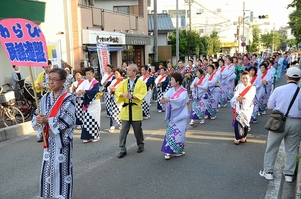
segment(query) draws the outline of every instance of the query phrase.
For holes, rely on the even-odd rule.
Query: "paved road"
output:
[[[234,134],[231,124],[232,114],[229,106],[220,110],[215,120],[206,120],[205,124],[194,127],[188,126],[185,150],[187,155],[166,161],[160,150],[166,127],[163,113],[156,113],[154,102],[151,107],[151,119],[143,121],[143,127],[146,140],[145,151],[140,154],[136,153],[137,148],[132,130],[128,137],[128,155],[121,159],[117,159],[118,149],[118,130],[113,133],[108,133],[109,119],[102,113],[102,124],[101,141],[96,143],[83,144],[79,138],[80,132],[76,131],[74,137],[74,152],[73,156],[74,168],[74,184],[73,199],[80,199],[128,199],[197,198],[214,199],[219,198],[244,199],[264,198],[268,185],[268,181],[258,175],[258,171],[262,168],[262,164],[267,134],[263,127],[267,116],[261,116],[258,123],[251,126],[252,130],[248,137],[248,142],[237,146],[233,144]],[[0,143],[0,177],[1,181],[0,188],[0,198],[11,199],[29,199],[38,198],[38,182],[40,171],[42,151],[42,144],[37,142],[34,133]]]

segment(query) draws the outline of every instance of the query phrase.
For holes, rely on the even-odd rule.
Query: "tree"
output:
[[[297,39],[286,39],[286,43],[289,48],[291,48],[297,45],[298,44],[296,40]]]
[[[211,36],[206,36],[205,38],[208,44],[207,53],[207,55],[211,56],[216,54],[220,52],[221,47],[221,43],[218,36],[218,32],[215,30],[213,30],[211,34],[209,35]]]
[[[259,51],[260,40],[259,29],[259,25],[257,24],[255,25],[253,25],[252,28],[252,32],[253,38],[250,50],[249,52],[255,52]]]
[[[206,50],[206,43],[204,43],[204,39],[202,39],[196,31],[184,30],[179,30],[179,55],[180,57],[190,55],[198,55],[204,51],[205,48]],[[169,36],[169,45],[172,45],[172,55],[175,56],[176,54],[176,30],[174,30]]]
[[[284,40],[284,37],[278,32],[271,32],[273,33],[262,34],[260,38],[260,40],[262,44],[265,48],[271,48],[272,50],[277,49],[279,49],[280,46],[282,41]],[[274,42],[274,49],[272,49],[273,45]]]
[[[292,12],[289,16],[290,21],[288,23],[291,29],[292,34],[294,35],[296,39],[296,43],[297,43],[301,42],[301,0],[293,0],[292,3],[287,6],[287,8],[293,7],[291,8],[296,8],[296,10]]]

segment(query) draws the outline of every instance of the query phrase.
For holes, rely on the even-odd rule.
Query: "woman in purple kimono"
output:
[[[268,99],[272,89],[273,78],[274,74],[273,72],[269,72],[270,70],[274,70],[272,68],[268,68],[268,66],[267,62],[263,62],[260,66],[261,81],[261,85],[258,91],[259,107],[259,114],[266,114],[266,110]]]
[[[220,77],[219,76],[219,71],[215,69],[214,65],[208,65],[207,70],[207,75],[206,80],[207,78],[207,86],[208,86],[207,90],[208,94],[208,98],[206,104],[205,118],[215,119],[216,118],[216,114],[218,107],[218,100],[220,92],[219,81]]]
[[[226,107],[227,105],[227,98],[226,94],[227,88],[227,72],[225,64],[224,66],[224,61],[223,59],[219,59],[218,61],[219,65],[220,81],[219,79],[220,85],[219,102],[220,107]]]
[[[234,66],[232,57],[228,56],[227,57],[225,60],[226,71],[227,79],[227,86],[226,93],[227,101],[230,101],[232,98],[234,94],[235,78],[236,78],[235,71],[235,66]]]
[[[186,128],[188,113],[187,105],[189,98],[187,91],[182,85],[183,78],[181,74],[176,72],[171,75],[171,84],[172,88],[171,88],[166,92],[161,100],[161,104],[165,107],[166,111],[165,120],[169,121],[164,139],[162,146],[161,151],[165,153],[165,159],[168,160],[173,156],[177,157],[181,156],[185,154],[184,149],[185,144]]]
[[[254,86],[256,87],[256,94],[253,101],[254,105],[253,112],[251,118],[251,122],[253,123],[257,123],[258,119],[259,103],[258,93],[259,89],[261,86],[261,78],[257,73],[257,66],[251,66],[249,69],[250,79],[250,83]]]
[[[208,99],[207,88],[207,82],[206,77],[202,69],[197,69],[195,78],[191,84],[190,86],[192,93],[193,100],[190,115],[190,120],[191,118],[190,125],[193,126],[194,124],[194,120],[200,120],[200,124],[202,124],[206,121],[204,121],[205,115],[205,110],[206,100]]]

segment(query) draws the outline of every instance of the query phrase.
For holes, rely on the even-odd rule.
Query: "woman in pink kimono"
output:
[[[189,100],[188,92],[182,85],[183,78],[181,74],[176,72],[171,75],[171,84],[172,88],[171,88],[166,92],[161,100],[161,104],[165,107],[166,113],[165,120],[169,121],[167,128],[165,137],[162,146],[161,150],[165,155],[165,159],[168,160],[173,156],[177,157],[181,156],[185,154],[184,149],[185,144],[186,128],[188,113],[187,104]]]

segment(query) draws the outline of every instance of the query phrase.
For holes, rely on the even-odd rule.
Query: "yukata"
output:
[[[227,82],[228,84],[227,77],[226,66],[221,67],[223,68],[219,68],[220,70],[219,72],[220,76],[219,76],[220,78],[219,83],[220,81],[219,88],[220,86],[219,101],[219,105],[222,107],[226,107],[227,103]]]
[[[207,74],[207,83],[208,87],[207,91],[208,95],[208,98],[206,102],[206,108],[205,115],[209,117],[215,117],[218,107],[218,103],[220,91],[220,87],[219,79],[220,79],[218,70],[216,70],[210,75],[211,74]]]
[[[186,89],[181,85],[177,90],[173,87],[167,91],[164,95],[165,98],[169,98],[171,102],[164,104],[166,111],[165,119],[168,123],[166,132],[162,146],[161,151],[166,154],[180,154],[184,151],[186,132],[186,127],[188,115],[188,110],[186,105],[189,101],[189,97]]]
[[[102,92],[103,93],[106,105],[106,108],[107,116],[110,116],[109,110],[109,106],[110,96],[108,92],[108,87],[115,78],[114,73],[114,72],[109,73],[111,74],[104,74],[103,79],[102,77],[101,83],[103,87]],[[103,83],[108,82],[105,84]]]
[[[260,88],[258,90],[258,96],[257,94],[259,101],[259,113],[263,113],[266,111],[267,105],[268,100],[271,92],[272,90],[273,85],[274,71],[276,69],[272,68],[268,68],[266,72],[264,74],[260,73],[258,74],[261,76],[261,80],[265,80],[267,83],[267,85],[265,85],[261,84]]]
[[[73,167],[72,160],[73,140],[73,136],[75,121],[75,96],[67,92],[63,89],[56,99],[55,99],[52,91],[44,95],[39,102],[41,114],[48,116],[48,124],[43,126],[44,130],[45,138],[48,142],[43,143],[44,148],[41,172],[40,181],[40,193],[39,191],[40,198],[48,198],[71,199],[72,195],[73,179]],[[37,124],[36,121],[37,111],[33,114],[32,125],[34,130],[38,131],[37,135],[38,139],[43,137],[41,125]]]
[[[234,94],[234,89],[235,85],[234,84],[235,78],[236,76],[234,72],[235,72],[235,69],[234,64],[231,63],[231,64],[227,66],[226,64],[227,70],[226,68],[227,78],[227,84],[226,95],[227,101],[230,101],[232,98]]]
[[[189,95],[191,95],[191,88],[190,90],[193,81],[196,75],[196,72],[194,67],[192,66],[187,66],[186,68],[185,79],[184,77],[183,82],[187,83],[186,84],[186,87],[185,87],[187,90]]]
[[[192,121],[195,120],[199,120],[203,121],[205,118],[206,102],[208,98],[208,95],[206,90],[208,86],[206,77],[204,76],[203,76],[199,79],[197,76],[191,84],[190,86],[192,93],[193,100],[190,114],[190,118]],[[198,86],[196,87],[194,87],[195,82]]]
[[[164,74],[165,75],[159,75],[155,80],[156,87],[157,93],[157,110],[161,111],[163,110],[162,105],[160,102],[164,94],[169,88],[169,78],[168,76]]]
[[[241,83],[236,86],[235,90],[234,95],[230,102],[233,110],[233,115],[234,115],[233,119],[233,123],[235,135],[235,140],[239,140],[246,137],[247,135],[250,124],[250,120],[253,112],[253,100],[255,96],[256,92],[256,88],[251,84],[250,83],[246,86]],[[241,102],[236,100],[238,96],[241,96],[245,98]]]
[[[83,78],[82,80],[73,82],[72,85],[69,90],[71,92],[69,93],[73,93],[76,97],[76,93],[75,92],[79,85],[83,83],[84,82]],[[80,98],[79,100],[75,100],[76,106],[76,113],[79,109],[79,112],[82,108],[82,104]],[[76,114],[76,125],[82,125],[81,118],[80,120],[79,115]]]
[[[147,94],[144,99],[142,103],[142,107],[143,115],[144,118],[147,117],[149,118],[150,116],[150,105],[153,92],[152,88],[154,84],[154,79],[152,75],[148,74],[145,75],[140,77],[141,80],[146,84],[147,90]]]
[[[100,111],[101,113],[100,99],[101,95],[99,91],[99,83],[94,77],[93,79],[90,83],[89,80],[84,80],[84,82],[77,88],[76,93],[80,90],[85,90],[85,94],[84,94],[76,99],[80,101],[82,108],[77,110],[77,114],[81,121],[83,125],[82,126],[81,139],[86,140],[98,139],[99,137],[100,125]]]
[[[256,89],[256,94],[254,98],[253,104],[254,104],[253,112],[251,117],[251,121],[254,123],[256,123],[258,121],[259,105],[259,98],[258,93],[260,88],[262,84],[262,81],[260,75],[255,75],[251,77],[250,78],[250,82]]]
[[[117,104],[116,100],[116,96],[115,96],[113,91],[111,91],[108,87],[108,99],[109,97],[108,103],[108,107],[110,118],[110,127],[112,127],[118,125],[119,127],[121,126],[121,122],[119,117],[120,111],[122,107],[123,103],[121,103]],[[123,80],[122,76],[121,78],[117,79],[115,79],[111,82],[110,86],[117,88],[119,85]]]

